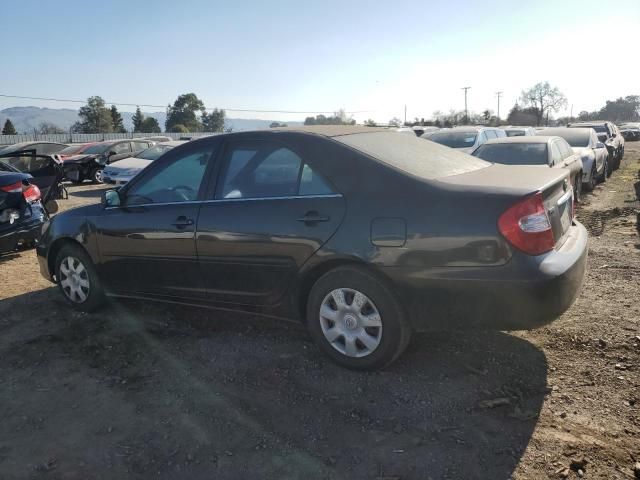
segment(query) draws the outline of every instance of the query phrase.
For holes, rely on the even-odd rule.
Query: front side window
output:
[[[199,191],[203,180],[206,168],[213,151],[213,147],[207,147],[194,151],[186,152],[182,155],[169,161],[160,168],[151,172],[140,181],[135,183],[126,193],[127,205],[151,204],[184,202],[197,200]]]

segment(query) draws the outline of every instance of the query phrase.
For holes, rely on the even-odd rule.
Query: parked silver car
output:
[[[511,165],[536,165],[554,168],[564,168],[570,170],[570,177],[573,188],[575,202],[579,201],[581,196],[583,167],[580,155],[574,152],[566,140],[558,136],[522,136],[518,137],[509,137],[491,140],[474,150],[473,155],[487,161],[500,164]]]
[[[500,138],[507,138],[503,129],[491,127],[456,127],[449,129],[443,129],[422,137],[428,140],[453,148],[458,149],[466,153],[471,153],[477,148],[485,143],[489,140]]]
[[[575,153],[580,155],[583,167],[583,172],[582,183],[589,190],[593,190],[598,183],[606,181],[607,176],[611,173],[608,160],[609,154],[605,144],[599,141],[598,137],[594,129],[590,128],[548,128],[538,132],[539,136],[558,136],[564,138],[572,148]]]
[[[136,175],[151,163],[176,146],[186,143],[185,141],[171,141],[159,143],[131,157],[128,157],[119,161],[108,165],[103,172],[103,182],[111,184],[122,185],[127,183]]]

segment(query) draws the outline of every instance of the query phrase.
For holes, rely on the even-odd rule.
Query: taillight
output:
[[[35,202],[41,198],[41,192],[38,186],[34,184],[27,185],[29,186],[24,186],[23,195],[27,202]]]
[[[0,186],[0,190],[1,190],[8,193],[18,193],[22,191],[23,189],[23,183],[20,181],[13,184],[8,185],[4,186]]]
[[[532,255],[539,255],[553,249],[555,245],[551,224],[544,206],[541,192],[538,192],[521,200],[506,211],[500,217],[498,223],[499,230],[511,245],[525,253]]]

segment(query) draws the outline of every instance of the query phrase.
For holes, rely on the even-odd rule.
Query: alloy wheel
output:
[[[382,340],[382,320],[376,305],[364,294],[356,290],[347,288],[337,288],[327,294],[321,304],[319,315],[321,328],[325,338],[334,349],[349,357],[365,357],[374,352]]]
[[[94,180],[98,183],[103,183],[103,170],[101,169],[97,169],[94,173]]]
[[[80,260],[76,257],[68,256],[63,259],[60,265],[60,277],[59,281],[63,291],[69,300],[79,304],[86,301],[90,292],[90,282],[87,270]]]

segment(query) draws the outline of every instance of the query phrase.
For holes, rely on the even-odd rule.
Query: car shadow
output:
[[[500,332],[437,333],[416,335],[406,353],[385,371],[366,373],[346,370],[331,363],[313,344],[300,324],[223,312],[129,301],[112,302],[108,308],[90,315],[73,312],[53,288],[0,301],[0,359],[0,384],[12,379],[10,395],[0,393],[7,412],[19,410],[21,416],[56,418],[36,430],[20,429],[20,416],[2,415],[8,432],[0,443],[10,445],[8,464],[22,465],[34,460],[22,456],[37,450],[57,459],[57,474],[65,476],[65,464],[76,470],[81,463],[87,471],[103,471],[107,459],[114,475],[127,472],[157,474],[170,479],[173,473],[192,478],[249,478],[259,473],[260,478],[510,478],[528,446],[547,392],[547,363],[543,351],[525,340]],[[43,439],[52,437],[60,425],[65,425],[65,444],[53,444]],[[41,393],[33,385],[44,385],[47,391]],[[30,321],[22,319],[27,305]]]

